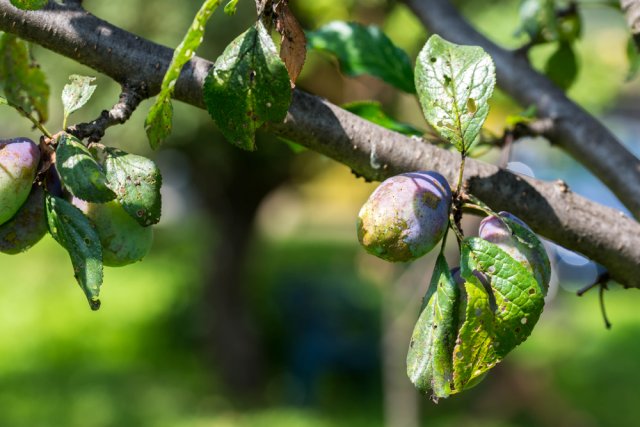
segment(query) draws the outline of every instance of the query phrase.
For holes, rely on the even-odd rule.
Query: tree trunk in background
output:
[[[264,350],[259,327],[253,314],[247,297],[251,292],[250,284],[245,279],[249,259],[248,254],[254,234],[254,217],[264,197],[287,180],[292,152],[285,144],[271,141],[261,144],[258,151],[249,153],[232,146],[217,135],[211,136],[212,131],[209,127],[200,131],[195,139],[202,142],[186,145],[185,152],[190,159],[196,189],[207,215],[212,221],[216,238],[204,252],[202,278],[203,284],[199,307],[193,307],[199,311],[198,319],[204,340],[204,350],[233,404],[246,404],[257,403],[264,395],[265,378],[264,365]]]

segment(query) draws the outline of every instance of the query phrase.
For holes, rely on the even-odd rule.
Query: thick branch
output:
[[[620,0],[621,7],[625,15],[628,26],[630,28],[634,41],[639,51],[640,49],[640,0]]]
[[[547,78],[533,69],[525,57],[499,47],[475,30],[447,0],[404,0],[427,26],[432,31],[455,43],[482,46],[492,57],[496,65],[498,85],[523,106],[535,105],[539,117],[553,120],[553,125],[544,135],[560,146],[597,176],[603,182],[607,185],[636,218],[640,218],[640,161],[617,140],[614,135],[592,116],[566,97],[566,95]]]
[[[547,183],[517,176],[486,163],[468,160],[465,176],[471,192],[497,210],[508,210],[522,218],[542,235],[566,247],[580,252],[606,266],[615,279],[628,286],[640,287],[640,225],[613,209],[602,206],[572,193],[563,183]],[[295,90],[288,116],[284,123],[270,126],[272,131],[346,164],[358,174],[373,180],[379,180],[404,171],[423,169],[438,169],[449,181],[454,182],[460,156],[426,143],[422,140],[406,137],[379,127],[314,96]],[[122,83],[134,80],[145,82],[150,94],[157,93],[164,73],[172,57],[172,50],[136,36],[111,25],[78,8],[66,8],[52,4],[47,10],[25,13],[10,6],[8,0],[0,0],[0,30],[9,31],[102,72]],[[200,58],[195,58],[188,63],[176,85],[175,98],[198,107],[203,107],[201,92],[202,82],[212,64]]]

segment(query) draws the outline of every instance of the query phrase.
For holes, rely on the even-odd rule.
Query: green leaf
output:
[[[151,146],[154,149],[158,148],[165,139],[170,135],[172,126],[172,111],[171,99],[175,85],[185,64],[192,58],[203,40],[206,23],[219,5],[222,0],[205,0],[184,37],[174,52],[172,60],[164,76],[159,93],[145,120],[145,130]]]
[[[498,363],[513,349],[529,336],[541,313],[544,305],[543,291],[531,272],[494,244],[479,238],[467,238],[462,242],[461,265],[461,276],[466,280],[465,287],[468,302],[464,308],[465,320],[460,328],[453,354],[453,379],[456,393],[468,388],[472,382]]]
[[[114,199],[117,195],[108,187],[107,177],[100,166],[87,148],[78,139],[71,135],[67,134],[62,134],[58,140],[58,145],[56,149],[56,166],[64,186],[75,196],[83,200],[96,203],[103,203]]]
[[[230,16],[232,16],[236,13],[238,0],[229,0],[227,4],[225,5],[224,9],[224,13]]]
[[[11,0],[11,4],[16,7],[23,10],[37,10],[42,8],[48,4],[48,0]]]
[[[466,153],[470,146],[480,138],[480,131],[489,111],[488,101],[492,94],[495,84],[495,69],[492,59],[481,47],[469,46],[460,46],[446,41],[437,35],[432,35],[418,56],[416,67],[416,86],[424,115],[429,124],[446,140],[453,144],[461,152]]]
[[[170,96],[158,96],[155,102],[150,109],[145,121],[145,129],[151,148],[155,150],[162,144],[171,133],[172,129],[172,125],[173,109]]]
[[[69,115],[81,108],[87,103],[93,94],[97,86],[91,84],[95,79],[94,77],[90,77],[77,75],[73,75],[69,76],[71,83],[64,86],[62,94],[62,99],[64,110],[64,120],[65,126]]]
[[[161,196],[160,191],[162,179],[159,169],[153,161],[144,157],[127,153],[114,148],[106,148],[105,169],[109,184],[117,196],[117,199],[128,214],[132,217],[142,226],[148,226],[159,222],[161,214]]]
[[[244,149],[255,150],[255,132],[264,122],[282,122],[287,113],[291,98],[291,88],[288,72],[278,53],[272,40],[262,23],[258,22],[234,40],[217,60],[206,79],[204,86],[204,101],[211,116],[224,136],[233,144]]]
[[[8,105],[8,104],[7,100],[3,97],[0,96],[0,105]]]
[[[79,209],[63,199],[47,194],[45,200],[49,231],[56,241],[67,250],[70,256],[74,271],[74,275],[85,294],[92,310],[97,310],[100,306],[99,293],[103,278],[102,250],[99,237],[90,221],[85,217]]]
[[[628,82],[633,79],[637,76],[640,71],[640,52],[638,47],[633,38],[630,38],[628,42],[627,49],[627,57],[629,61],[629,70],[626,78]]]
[[[555,8],[554,0],[522,0],[520,5],[519,12],[521,25],[516,34],[527,34],[530,39],[535,43],[539,43],[557,40],[559,35],[558,23]]]
[[[571,44],[563,42],[560,42],[557,49],[549,58],[545,66],[545,74],[557,85],[563,90],[567,90],[574,82],[578,73],[578,65],[575,53]]]
[[[37,65],[30,59],[28,44],[9,33],[5,33],[0,40],[0,85],[9,104],[16,108],[21,109],[27,114],[37,113],[38,122],[43,124],[48,118],[48,110],[49,88],[44,74]]]
[[[342,105],[343,108],[369,121],[391,130],[407,135],[423,136],[424,132],[408,124],[397,121],[386,114],[382,109],[381,103],[374,101],[357,101]]]
[[[378,27],[338,21],[334,21],[315,31],[307,32],[307,42],[310,49],[328,52],[334,55],[338,58],[342,72],[350,76],[356,76],[368,74],[377,77],[401,90],[410,93],[415,93],[414,79],[411,61],[406,53],[395,45]]]
[[[407,357],[407,372],[410,379],[417,388],[424,393],[431,389],[436,398],[447,398],[451,392],[451,386],[453,379],[452,356],[457,330],[458,312],[460,293],[457,285],[452,277],[444,257],[441,253],[438,258],[428,291],[424,299],[423,307],[419,318],[414,328]]]

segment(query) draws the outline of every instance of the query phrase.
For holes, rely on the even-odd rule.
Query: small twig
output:
[[[514,133],[510,130],[506,130],[503,139],[503,141],[499,163],[499,167],[506,169],[510,160],[512,153],[512,149],[514,141]]]
[[[80,139],[88,138],[90,142],[97,142],[101,140],[105,133],[106,129],[112,126],[125,123],[131,116],[140,103],[145,98],[146,90],[144,84],[141,84],[136,87],[130,86],[124,86],[118,102],[109,110],[103,110],[98,118],[90,122],[77,124],[66,129],[66,131]]]
[[[604,300],[604,291],[609,289],[608,288],[607,284],[611,278],[610,277],[609,272],[605,270],[599,275],[594,283],[592,283],[577,291],[577,296],[583,296],[587,292],[595,287],[599,287],[599,301],[602,315],[607,329],[611,329],[611,324],[606,313],[605,305]]]

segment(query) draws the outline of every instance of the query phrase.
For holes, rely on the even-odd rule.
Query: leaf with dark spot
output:
[[[204,101],[211,116],[222,133],[233,144],[244,149],[255,150],[255,131],[266,122],[280,122],[284,120],[291,100],[291,90],[289,76],[285,65],[282,61],[270,36],[261,22],[257,23],[233,41],[216,61],[205,81],[204,88]]]

